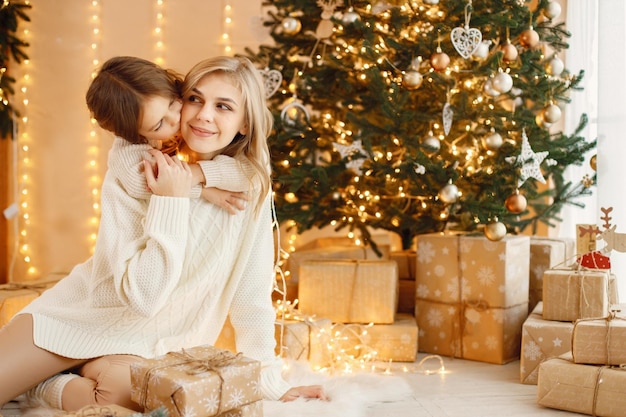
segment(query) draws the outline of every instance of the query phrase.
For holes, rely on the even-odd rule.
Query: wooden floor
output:
[[[439,361],[433,366],[431,360],[419,368],[414,364],[392,364],[389,369],[393,375],[398,375],[407,380],[413,391],[413,397],[402,401],[376,404],[369,408],[367,417],[488,417],[581,416],[578,414],[545,408],[536,404],[536,386],[520,384],[519,379],[519,362],[515,361],[505,365],[495,365],[458,359],[443,358],[444,374],[427,374],[423,372],[425,368],[432,369],[439,369]],[[21,416],[14,403],[10,403],[2,409],[1,414],[5,417]],[[425,354],[420,354],[418,361],[422,360]],[[408,371],[403,371],[402,367],[408,367]]]

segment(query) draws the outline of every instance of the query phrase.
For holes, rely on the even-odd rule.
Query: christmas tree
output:
[[[481,228],[490,240],[499,240],[508,232],[518,233],[541,222],[554,225],[564,204],[580,204],[576,198],[589,193],[594,177],[576,184],[564,181],[564,170],[571,164],[581,164],[596,142],[579,136],[587,118],[581,114],[579,127],[568,135],[555,129],[572,90],[579,89],[584,73],[570,74],[557,54],[568,47],[565,24],[553,22],[560,13],[560,4],[547,0],[384,0],[380,1],[336,0],[269,0],[266,24],[271,30],[273,44],[246,51],[265,76],[270,106],[275,114],[275,129],[270,139],[278,218],[300,231],[327,226],[359,232],[361,241],[371,244],[371,229],[383,229],[399,234],[406,249],[419,234],[451,229],[470,231]]]
[[[28,58],[24,51],[28,44],[16,36],[16,33],[20,20],[27,21],[31,21],[25,11],[31,8],[31,5],[19,2],[4,0],[0,6],[0,139],[4,138],[10,134],[13,130],[13,118],[17,113],[9,101],[9,96],[14,94],[13,84],[15,83],[15,79],[6,73],[10,61],[12,60],[19,63],[23,60]]]

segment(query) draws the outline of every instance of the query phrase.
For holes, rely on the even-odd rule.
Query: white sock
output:
[[[65,385],[72,379],[79,377],[79,375],[73,374],[58,374],[42,382],[28,391],[25,396],[28,403],[37,403],[57,409],[62,409],[62,395]]]

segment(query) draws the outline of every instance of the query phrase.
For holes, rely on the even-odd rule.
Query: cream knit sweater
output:
[[[183,198],[154,196],[144,200],[131,197],[122,184],[130,184],[128,175],[137,175],[127,167],[137,166],[149,147],[129,144],[117,137],[109,155],[109,167],[102,186],[100,227],[94,255],[85,262],[74,267],[71,273],[21,311],[33,315],[35,345],[61,355],[73,358],[92,358],[109,354],[131,354],[152,358],[169,352],[204,344],[214,344],[228,315],[235,330],[237,349],[246,356],[262,361],[261,390],[266,399],[279,399],[290,387],[281,376],[282,361],[275,356],[274,322],[275,314],[271,300],[274,277],[273,265],[274,249],[270,195],[255,216],[253,204],[258,188],[253,188],[247,180],[251,201],[243,212],[233,215],[199,198]],[[241,182],[242,173],[236,169],[212,170],[206,165],[202,166],[207,176],[207,185],[219,186],[221,180],[231,185]]]

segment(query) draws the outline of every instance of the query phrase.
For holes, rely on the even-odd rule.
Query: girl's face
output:
[[[211,158],[233,141],[237,133],[246,134],[247,130],[245,123],[245,110],[241,93],[224,74],[217,73],[204,76],[184,99],[183,107],[181,113],[181,134],[187,146],[202,159]]]
[[[143,107],[143,116],[139,130],[139,134],[146,138],[150,144],[156,147],[161,143],[166,141],[177,135],[180,129],[180,118],[182,103],[179,99],[172,100],[161,96],[153,96],[144,100]]]

